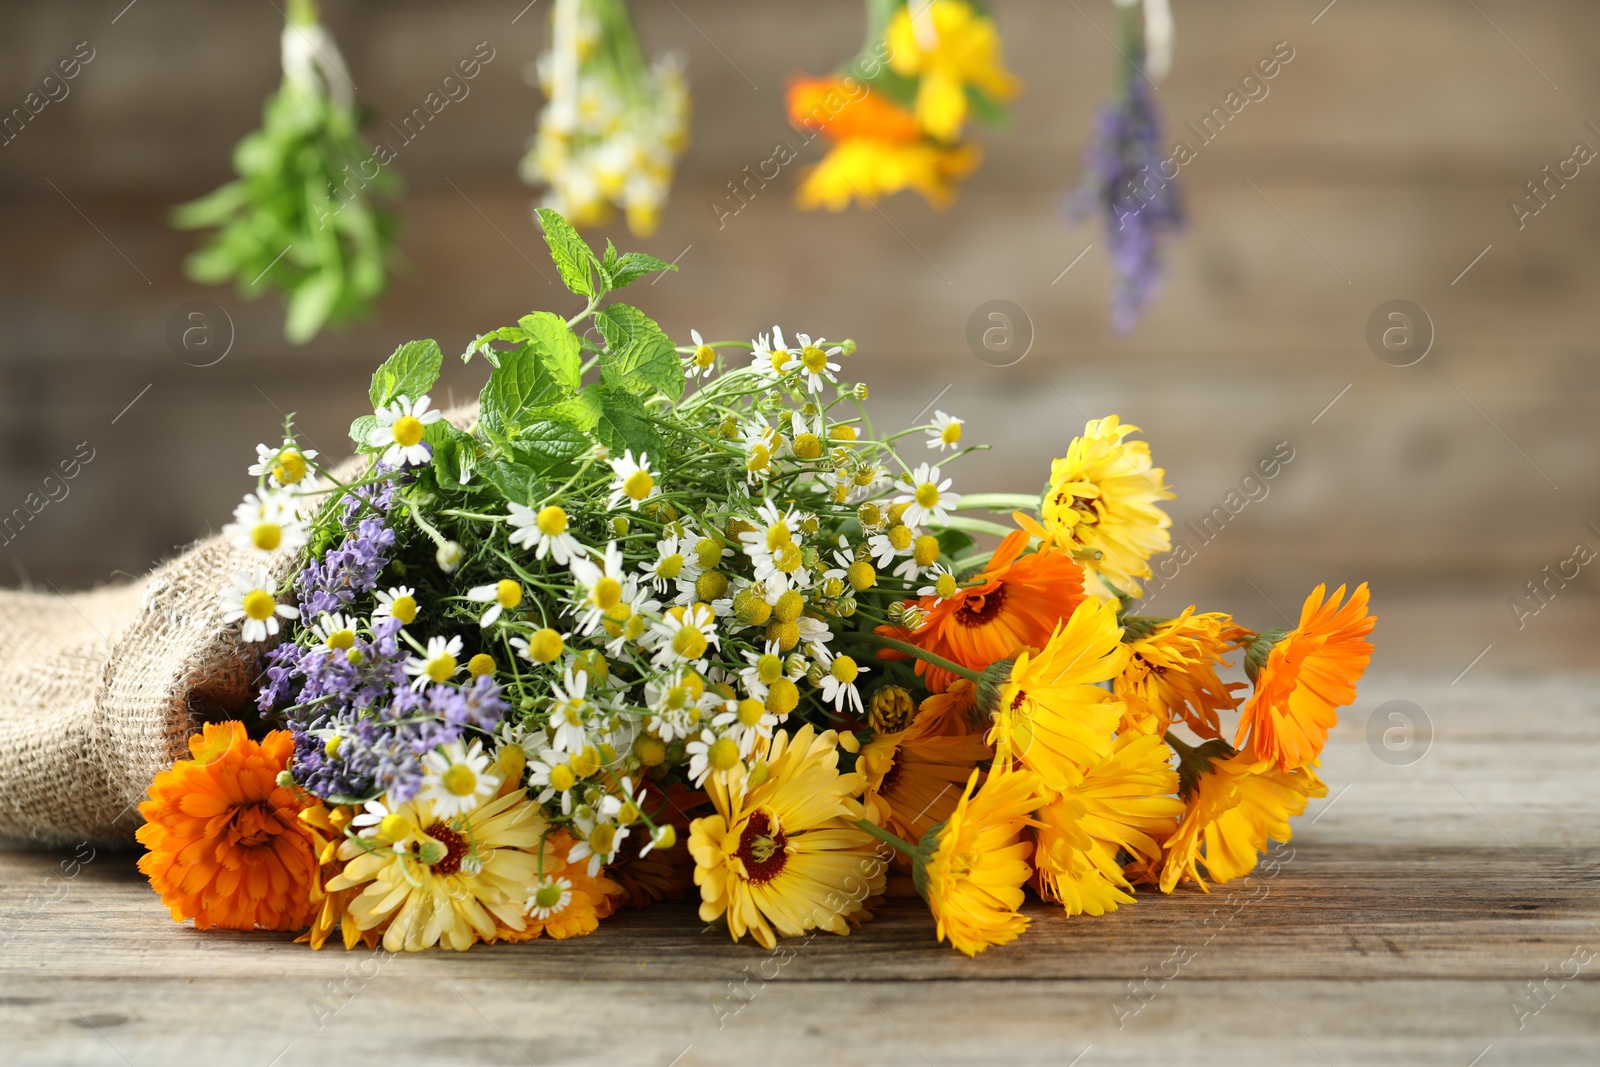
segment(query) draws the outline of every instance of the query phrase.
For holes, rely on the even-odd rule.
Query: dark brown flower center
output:
[[[450,829],[443,822],[436,822],[428,827],[425,831],[427,835],[446,847],[445,857],[430,865],[432,872],[437,875],[447,875],[457,873],[460,869],[462,860],[468,851],[468,842],[463,836]]]
[[[744,865],[750,884],[760,885],[769,882],[783,870],[787,862],[786,837],[781,828],[774,826],[768,812],[759,810],[749,815],[740,838],[737,855]]]
[[[1002,584],[984,593],[968,594],[954,614],[955,621],[963,626],[974,627],[985,625],[1001,612],[1007,597],[1007,588]]]

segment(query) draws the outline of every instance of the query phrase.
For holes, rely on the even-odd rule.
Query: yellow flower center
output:
[[[393,425],[392,431],[395,442],[404,447],[410,447],[419,443],[424,438],[425,428],[421,420],[411,415],[405,415],[397,419]]]
[[[443,683],[454,675],[458,666],[458,660],[448,652],[443,652],[427,660],[424,673],[435,683]]]
[[[747,727],[753,727],[759,724],[766,712],[765,705],[760,701],[749,697],[739,702],[736,713],[738,722]]]
[[[767,707],[776,714],[785,715],[791,712],[797,707],[799,700],[799,691],[795,683],[787,678],[781,677],[770,683],[767,699]]]
[[[915,492],[915,502],[924,509],[931,509],[939,502],[940,494],[937,485],[931,482],[926,482],[917,486]]]
[[[665,762],[667,755],[666,745],[656,737],[642,736],[635,745],[635,752],[643,766],[653,767],[658,766]]]
[[[888,539],[891,547],[898,551],[903,551],[911,547],[914,535],[909,527],[901,525],[892,528],[888,533]]]
[[[550,770],[548,778],[549,785],[559,792],[563,792],[573,787],[576,783],[576,776],[570,767],[566,765],[558,765]]]
[[[842,595],[844,591],[845,583],[837,577],[825,577],[819,589],[823,597],[829,599],[836,598]]]
[[[753,473],[760,472],[768,467],[770,460],[770,451],[765,445],[757,444],[750,449],[750,457],[746,464],[747,470]]]
[[[790,354],[784,350],[772,350],[769,354],[769,358],[771,366],[774,372],[781,373],[785,364],[789,362],[790,358]]]
[[[559,907],[564,893],[563,887],[558,882],[545,882],[539,886],[534,895],[534,905],[543,911],[554,911]]]
[[[586,649],[575,654],[574,666],[588,675],[593,681],[603,681],[610,677],[609,663],[601,651],[594,649]]]
[[[790,574],[799,569],[803,561],[803,557],[800,549],[792,544],[781,546],[774,554],[774,565],[781,573]]]
[[[508,579],[501,579],[496,586],[496,601],[502,608],[509,609],[517,607],[523,599],[523,590],[518,582]]]
[[[783,676],[783,662],[781,658],[771,653],[765,653],[757,660],[757,674],[760,681],[769,686]]]
[[[858,432],[854,426],[846,424],[840,424],[831,427],[829,435],[832,439],[839,441],[852,442],[858,439]]]
[[[774,551],[782,546],[792,544],[792,534],[785,520],[780,520],[768,528],[766,535],[766,546],[769,551]]]
[[[608,857],[615,849],[616,829],[608,824],[600,824],[595,826],[589,835],[588,840],[591,852],[602,857]]]
[[[327,636],[325,643],[328,648],[336,650],[348,650],[354,647],[356,636],[354,631],[348,628],[344,628],[332,632]]]
[[[871,528],[877,527],[883,520],[882,510],[877,503],[863,503],[858,510],[857,515],[859,520],[864,527]]]
[[[404,595],[394,598],[391,602],[388,614],[401,621],[403,625],[410,625],[418,615],[418,606],[414,597],[410,595]]]
[[[795,436],[793,443],[793,450],[796,457],[805,460],[814,460],[820,457],[822,453],[822,442],[815,434],[807,432]]]
[[[478,653],[470,658],[467,665],[468,672],[474,679],[487,675],[492,675],[497,667],[493,657],[485,653]]]
[[[804,596],[797,590],[791,589],[782,594],[773,608],[773,617],[783,623],[791,623],[798,619],[805,606]]]
[[[286,451],[281,454],[272,469],[273,477],[282,485],[296,484],[306,477],[308,466],[305,457],[299,451]]]
[[[568,516],[564,509],[557,505],[549,505],[540,510],[536,518],[536,525],[540,532],[548,536],[555,537],[565,532],[568,526]]]
[[[954,576],[949,573],[942,573],[935,582],[935,592],[942,599],[948,600],[954,597],[958,591],[958,584]]]
[[[390,813],[382,818],[379,824],[379,832],[381,836],[391,842],[396,842],[409,836],[412,830],[412,825],[409,819],[398,813]]]
[[[685,563],[684,557],[678,553],[673,553],[662,558],[657,565],[656,572],[661,578],[669,580],[676,579],[681,572]]]
[[[917,565],[925,567],[930,566],[936,562],[940,553],[940,546],[938,540],[934,536],[925,534],[917,537],[913,544],[913,559]]]
[[[766,640],[776,642],[781,651],[788,652],[795,647],[799,639],[799,629],[797,623],[790,621],[783,621],[775,617],[769,623],[765,632]]]
[[[801,358],[805,369],[812,374],[822,374],[827,366],[828,357],[823,350],[815,346],[807,346],[803,349]]]
[[[847,577],[853,589],[859,592],[870,588],[876,583],[876,570],[869,562],[859,561],[852,564],[847,570]]]
[[[703,678],[692,670],[685,674],[683,681],[683,687],[688,693],[691,700],[698,701],[705,693],[705,682]]]
[[[242,609],[251,620],[264,621],[273,615],[277,606],[273,594],[265,590],[255,589],[245,594],[242,600]]]
[[[279,524],[271,522],[260,522],[252,529],[251,536],[252,544],[258,549],[264,551],[275,551],[282,542],[282,528]]]
[[[737,744],[731,737],[721,737],[710,745],[707,753],[708,763],[715,771],[727,771],[739,763],[739,756]]]
[[[712,570],[704,572],[697,578],[695,586],[696,597],[702,602],[708,603],[714,600],[721,599],[727,592],[729,581],[727,576],[719,571]]]
[[[614,607],[621,599],[623,588],[621,582],[611,576],[602,576],[595,584],[591,592],[591,602],[603,611],[607,611]]]
[[[478,777],[471,767],[458,763],[448,768],[440,778],[441,785],[449,793],[455,796],[470,796],[478,789]]]
[[[654,478],[646,471],[642,469],[633,472],[624,479],[622,487],[626,496],[635,501],[641,501],[649,496],[655,485]]]
[[[842,683],[848,685],[854,682],[859,674],[859,667],[854,659],[845,655],[839,655],[833,662],[830,672],[833,678]]]
[[[564,639],[556,630],[547,627],[536,632],[528,641],[528,654],[531,659],[540,663],[551,663],[564,652]]]
[[[703,370],[708,369],[715,363],[716,355],[715,351],[711,346],[702,344],[696,348],[693,358],[697,367]]]
[[[962,433],[962,424],[959,422],[951,422],[943,428],[940,437],[942,443],[953,446],[960,441]]]
[[[600,755],[593,746],[586,746],[580,751],[572,755],[569,761],[572,773],[581,778],[586,778],[597,772],[601,764]]]
[[[722,557],[722,544],[708,537],[699,539],[694,549],[698,565],[703,569],[710,569],[715,567]]]
[[[684,625],[673,635],[672,648],[680,657],[690,660],[697,660],[704,655],[708,646],[708,640],[704,633],[695,625]]]
[[[329,759],[338,758],[338,751],[342,745],[343,739],[341,735],[335,735],[327,739],[323,750]]]

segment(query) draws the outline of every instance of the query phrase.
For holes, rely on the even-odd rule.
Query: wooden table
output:
[[[69,854],[0,854],[0,1020],[6,1063],[215,1064],[668,1064],[1159,1064],[1594,1064],[1600,1056],[1600,775],[1600,677],[1467,677],[1452,687],[1442,679],[1372,678],[1336,732],[1323,761],[1331,795],[1308,810],[1278,872],[1211,893],[1152,894],[1108,917],[1068,919],[1035,905],[1033,929],[1018,943],[969,960],[932,941],[931,921],[915,902],[896,902],[857,935],[788,942],[778,956],[703,928],[688,905],[620,915],[591,938],[406,957],[310,950],[271,934],[200,933],[171,923],[126,856],[101,854],[77,870]],[[1430,721],[1433,736],[1390,734],[1389,700],[1408,700]]]

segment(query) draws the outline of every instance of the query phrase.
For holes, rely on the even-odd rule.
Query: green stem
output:
[[[927,651],[915,645],[879,634],[871,633],[862,633],[860,637],[902,652],[976,683],[983,681],[983,674]]]
[[[891,846],[908,857],[913,857],[917,854],[915,847],[893,834],[879,827],[867,820],[863,819],[856,821],[854,825],[858,828],[879,840]]]

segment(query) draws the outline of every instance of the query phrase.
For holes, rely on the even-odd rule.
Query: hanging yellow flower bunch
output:
[[[800,207],[841,211],[854,200],[870,206],[882,197],[906,190],[915,190],[936,207],[952,201],[954,184],[969,175],[981,161],[981,149],[961,139],[966,122],[973,112],[995,123],[1005,119],[1003,103],[1018,94],[1021,84],[1003,65],[998,29],[983,7],[972,0],[868,0],[869,33],[861,54],[838,74],[792,80],[787,96],[790,123],[813,138],[820,133],[833,143],[826,156],[806,173],[797,196]]]

